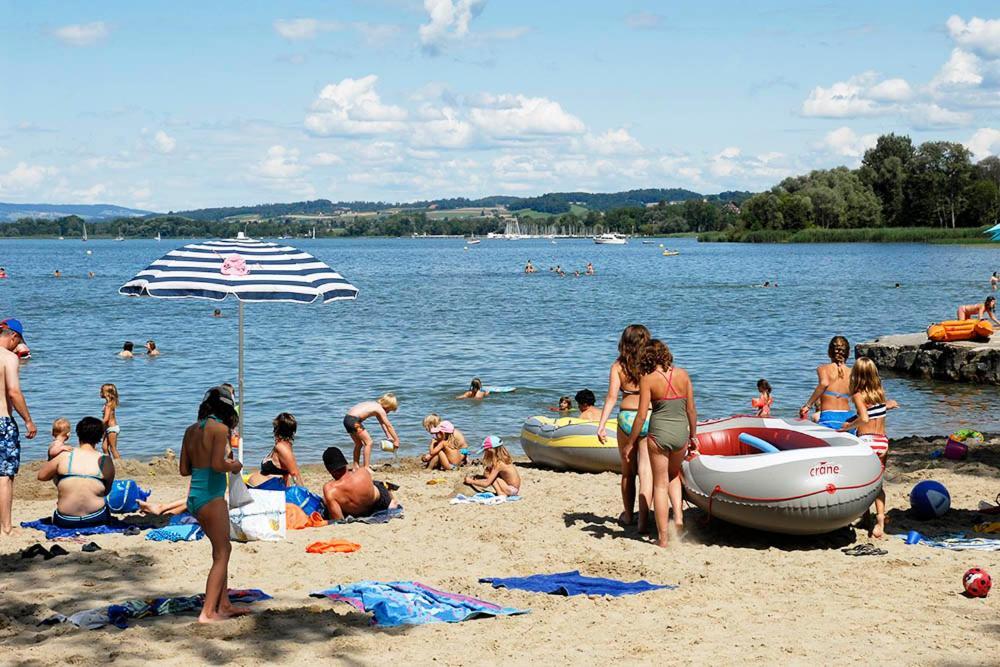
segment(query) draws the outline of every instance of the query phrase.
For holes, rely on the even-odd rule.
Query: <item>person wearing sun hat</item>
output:
[[[483,440],[482,447],[479,452],[483,457],[483,462],[485,469],[481,475],[465,477],[464,483],[479,492],[491,490],[500,496],[512,497],[520,495],[521,478],[511,456],[500,437],[493,435],[489,435]]]
[[[33,439],[37,432],[19,383],[19,358],[13,351],[24,342],[24,327],[19,320],[11,318],[0,322],[0,529],[6,536],[12,532],[12,515],[13,481],[19,471],[20,463],[20,435],[18,427],[11,412],[11,407],[23,418],[27,439]]]
[[[456,434],[457,430],[451,421],[445,420],[430,428],[434,438],[430,445],[428,453],[421,457],[428,469],[450,470],[454,467],[466,464],[466,455]]]

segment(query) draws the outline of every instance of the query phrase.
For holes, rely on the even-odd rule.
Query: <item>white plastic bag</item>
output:
[[[231,510],[246,506],[254,502],[254,498],[250,495],[249,490],[240,474],[229,473],[229,507]]]
[[[271,491],[247,488],[247,492],[252,499],[251,503],[242,507],[230,509],[230,539],[243,542],[250,541],[282,541],[286,538],[285,490]]]

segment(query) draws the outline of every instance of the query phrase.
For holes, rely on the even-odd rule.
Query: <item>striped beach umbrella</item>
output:
[[[240,233],[235,239],[215,240],[189,244],[171,251],[148,266],[119,288],[119,293],[129,296],[144,296],[169,299],[190,298],[221,301],[232,294],[239,302],[239,330],[238,375],[241,422],[245,424],[244,377],[244,302],[288,302],[308,304],[318,300],[324,303],[357,298],[358,290],[329,266],[310,254],[287,245],[251,239]]]

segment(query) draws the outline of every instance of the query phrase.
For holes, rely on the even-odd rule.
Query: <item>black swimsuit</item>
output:
[[[343,424],[348,434],[353,434],[364,429],[363,420],[360,418],[349,414],[344,417]]]
[[[273,462],[272,458],[269,457],[262,460],[260,466],[260,474],[267,476],[286,476],[290,475],[289,471],[280,468]]]
[[[379,493],[379,499],[369,512],[372,514],[389,509],[392,499],[391,494],[383,481],[373,481],[373,484]]]

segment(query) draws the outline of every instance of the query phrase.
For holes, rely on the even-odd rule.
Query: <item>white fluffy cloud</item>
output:
[[[958,48],[952,50],[950,58],[941,68],[930,83],[931,89],[971,87],[977,86],[982,83],[983,78],[980,72],[980,62],[978,57],[974,54]]]
[[[419,37],[421,45],[425,52],[432,55],[439,54],[448,42],[468,37],[470,30],[470,25],[473,19],[478,16],[486,4],[486,0],[424,0],[424,7],[429,19],[428,23],[421,25],[419,29]]]
[[[874,134],[859,135],[847,126],[843,126],[827,133],[822,142],[821,147],[828,152],[837,156],[857,158],[862,156],[867,149],[875,145],[878,135]]]
[[[74,24],[62,26],[53,30],[53,35],[58,39],[67,45],[79,47],[91,46],[101,41],[107,37],[109,33],[109,28],[104,22],[99,21],[83,24]]]
[[[269,148],[265,156],[255,167],[255,173],[262,178],[274,180],[288,180],[298,177],[308,170],[307,166],[299,163],[299,150],[294,148],[287,148],[282,145],[274,145]]]
[[[334,22],[322,21],[312,18],[299,18],[295,19],[279,19],[274,21],[273,26],[278,35],[289,41],[298,41],[315,39],[321,31],[322,32],[339,29],[339,24]]]
[[[584,133],[585,124],[577,117],[564,111],[559,103],[543,97],[529,97],[522,95],[487,95],[480,96],[474,101],[470,113],[471,122],[489,136],[504,139],[516,139],[534,135],[572,135]]]
[[[168,154],[174,151],[176,144],[176,139],[172,137],[162,130],[158,130],[154,135],[153,139],[154,145],[157,151],[163,154]]]
[[[638,155],[644,152],[642,145],[624,128],[610,129],[599,135],[588,134],[583,138],[582,146],[586,151],[602,155]]]
[[[870,94],[870,89],[877,88],[884,94],[886,90],[885,82],[875,83],[876,75],[871,71],[841,82],[837,82],[826,88],[819,86],[815,87],[803,103],[802,112],[805,116],[837,118],[865,116],[874,115],[885,111]]]
[[[310,163],[319,166],[328,166],[341,164],[345,161],[340,155],[328,152],[319,152],[313,156]]]
[[[867,96],[874,100],[885,102],[902,102],[910,99],[913,95],[913,91],[906,79],[896,78],[884,80],[870,87],[867,91]]]
[[[311,133],[322,136],[376,135],[402,130],[407,116],[406,111],[400,107],[384,104],[375,89],[378,77],[373,74],[359,79],[347,78],[338,83],[325,86],[312,106],[312,112],[305,119],[306,129]]]
[[[960,16],[954,15],[947,20],[946,25],[950,35],[957,44],[987,57],[995,57],[1000,58],[1000,19],[982,19],[975,17],[966,22]]]
[[[108,187],[102,183],[98,183],[88,188],[74,190],[72,194],[77,201],[84,203],[97,203],[101,202],[102,198],[105,198],[108,192]]]
[[[23,193],[34,189],[41,185],[46,179],[58,173],[58,169],[50,166],[36,165],[30,165],[25,162],[19,162],[15,167],[6,173],[0,175],[0,195],[14,195]]]
[[[973,153],[977,160],[993,155],[1000,155],[1000,129],[990,128],[979,128],[965,144]]]
[[[933,103],[915,105],[912,109],[909,118],[913,126],[918,129],[967,126],[972,122],[973,118],[972,114],[968,112],[950,110]]]

